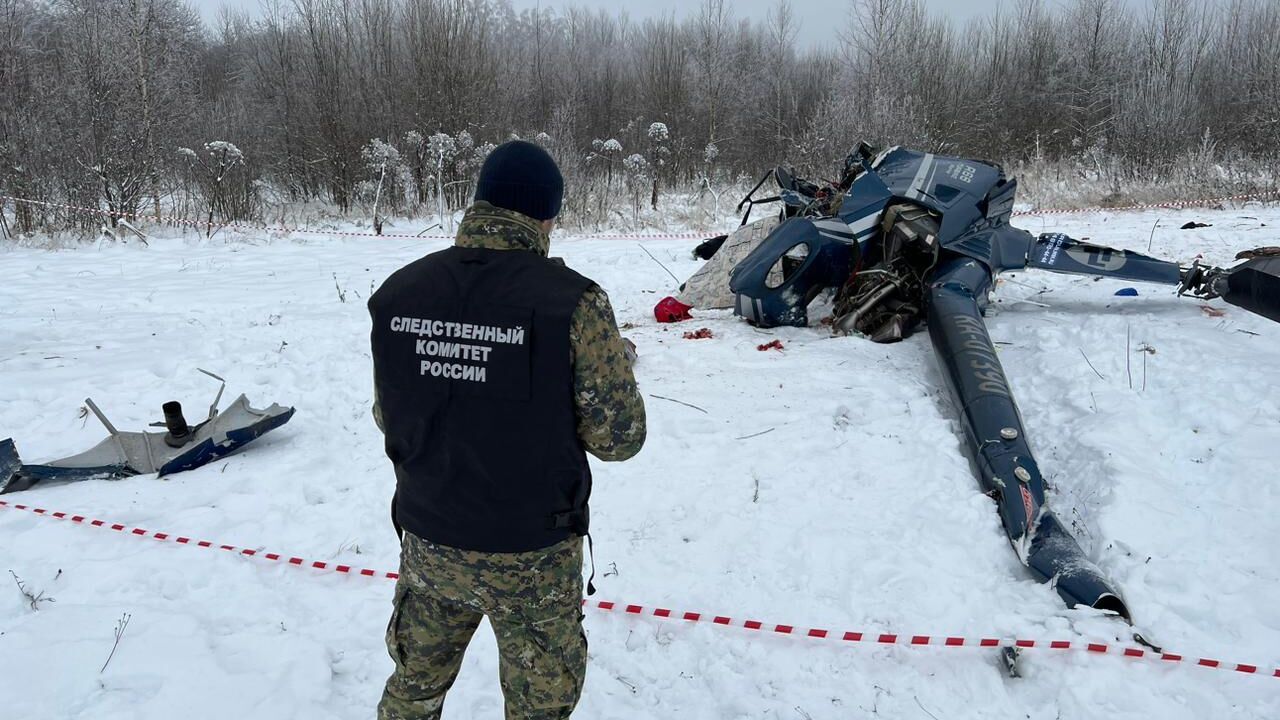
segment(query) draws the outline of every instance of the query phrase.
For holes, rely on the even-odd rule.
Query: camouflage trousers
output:
[[[569,718],[582,692],[587,660],[587,643],[582,628],[582,539],[576,537],[545,549],[520,553],[482,553],[436,545],[406,532],[402,545],[400,572],[386,642],[396,668],[388,680],[378,708],[378,720],[435,720],[441,717],[443,702],[458,673],[466,647],[483,616],[488,616],[499,647],[499,672],[507,720],[547,720]]]

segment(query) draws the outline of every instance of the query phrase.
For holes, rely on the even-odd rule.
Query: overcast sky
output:
[[[847,25],[849,0],[792,0],[792,6],[800,25],[799,44],[805,47],[835,42],[838,32]],[[560,8],[574,6],[610,9],[622,8],[634,20],[673,14],[681,18],[697,12],[699,0],[511,0],[517,10],[538,6]],[[934,13],[947,15],[960,24],[973,17],[987,14],[1002,4],[1002,0],[925,0],[926,6]],[[763,20],[777,0],[730,0],[728,4],[736,17],[749,17]],[[256,12],[259,0],[188,0],[198,7],[207,21],[215,19],[219,8],[224,4]],[[1131,6],[1150,0],[1130,0]],[[1010,6],[1013,0],[1003,0],[1004,6]]]
[[[791,0],[792,8],[800,25],[798,41],[804,46],[833,42],[848,23],[849,0]],[[540,0],[511,0],[515,8],[532,8],[540,4],[546,7],[584,6],[594,8],[624,8],[630,17],[637,20],[674,14],[679,18],[695,14],[700,4],[699,0]],[[945,14],[962,23],[969,18],[986,14],[998,6],[1001,0],[924,0],[933,13]],[[727,4],[736,18],[749,17],[763,21],[771,8],[776,6],[776,0],[730,0]]]

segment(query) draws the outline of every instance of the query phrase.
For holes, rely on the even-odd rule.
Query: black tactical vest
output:
[[[424,257],[394,273],[369,300],[375,379],[385,434],[385,448],[397,475],[396,520],[406,530],[435,543],[461,549],[491,552],[521,552],[543,548],[587,532],[587,504],[591,487],[590,471],[576,428],[569,332],[571,315],[591,281],[561,265],[528,251],[453,247]]]

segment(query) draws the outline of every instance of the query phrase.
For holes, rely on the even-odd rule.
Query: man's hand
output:
[[[607,296],[597,285],[584,294],[572,317],[570,331],[574,377],[574,400],[578,423],[578,434],[586,451],[603,461],[622,461],[634,456],[642,447],[647,433],[644,401],[636,385],[632,368],[635,356],[634,345],[620,336],[615,317]]]

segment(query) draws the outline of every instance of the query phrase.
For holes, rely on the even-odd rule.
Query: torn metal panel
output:
[[[177,403],[166,403],[165,413],[168,432],[124,432],[117,430],[91,399],[85,401],[110,433],[108,437],[90,449],[78,454],[43,464],[22,464],[12,439],[0,441],[0,494],[24,490],[40,483],[76,481],[90,479],[119,479],[135,475],[155,473],[162,476],[197,468],[243,447],[264,434],[287,423],[295,412],[294,408],[273,404],[264,409],[253,408],[243,393],[223,412],[216,409],[222,393],[221,387],[206,421],[188,428]]]

